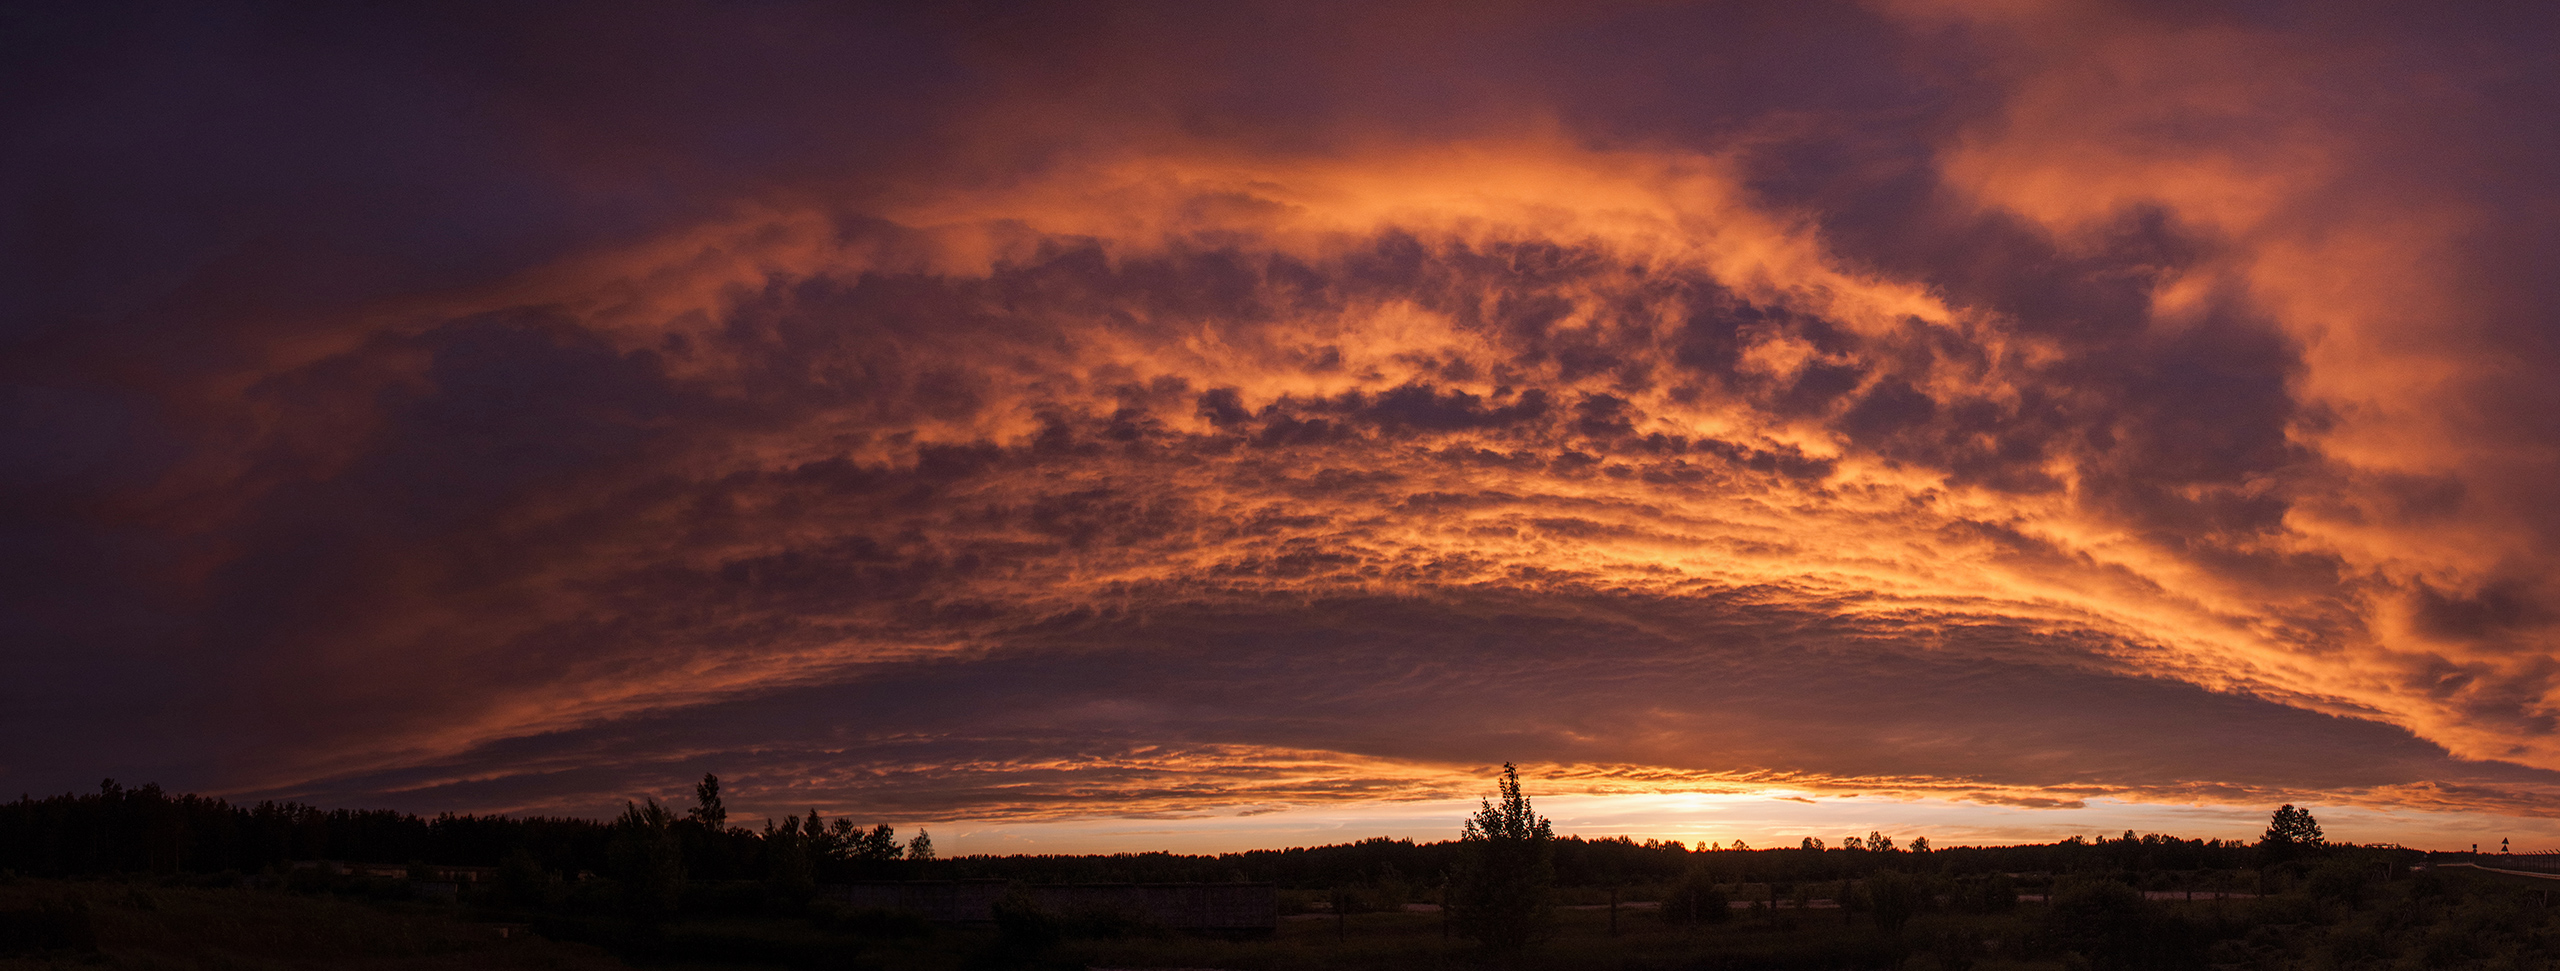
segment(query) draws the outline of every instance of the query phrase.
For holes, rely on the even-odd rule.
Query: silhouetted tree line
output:
[[[1701,868],[1727,882],[1801,882],[1856,878],[1880,871],[1932,872],[1952,875],[2028,871],[2075,873],[2240,869],[2256,865],[2266,853],[2248,842],[2128,834],[2115,838],[2074,837],[2055,844],[1884,850],[1794,847],[1771,849],[1693,848],[1676,841],[1560,836],[1552,840],[1552,867],[1558,887],[1672,884]],[[1065,856],[968,857],[951,860],[944,875],[1049,882],[1258,880],[1305,889],[1364,883],[1395,874],[1422,892],[1458,866],[1463,841],[1423,842],[1379,837],[1346,844],[1201,855],[1154,853]]]
[[[0,868],[25,874],[57,876],[106,873],[253,872],[299,860],[419,861],[439,865],[492,865],[521,847],[576,867],[600,865],[611,827],[597,821],[571,818],[444,815],[429,818],[388,810],[327,810],[292,802],[263,802],[247,806],[190,794],[169,795],[155,784],[128,789],[109,779],[94,793],[24,798],[0,806]]]
[[[267,801],[248,806],[191,794],[170,795],[154,784],[129,789],[107,779],[96,792],[21,799],[0,806],[0,870],[43,877],[118,873],[255,873],[284,868],[299,860],[503,868],[568,878],[583,873],[620,875],[655,885],[679,886],[687,880],[755,880],[795,884],[907,876],[933,856],[929,835],[901,843],[890,826],[859,827],[850,819],[827,820],[819,812],[766,823],[762,832],[729,825],[716,776],[698,785],[696,806],[680,815],[654,802],[632,806],[616,820],[447,814],[428,817],[388,810],[326,810],[298,803]]]
[[[445,814],[427,817],[387,810],[327,810],[292,802],[245,804],[105,781],[96,792],[31,798],[0,805],[0,870],[54,876],[111,873],[254,873],[305,860],[494,867],[572,877],[580,873],[646,875],[659,884],[755,880],[790,889],[854,879],[1003,879],[1037,883],[1267,881],[1294,888],[1393,885],[1404,899],[1430,900],[1463,865],[1464,840],[1429,843],[1379,837],[1346,844],[1201,855],[1157,853],[983,856],[936,860],[926,834],[902,843],[893,829],[810,812],[749,828],[730,825],[716,778],[705,777],[693,807],[681,813],[655,804],[636,805],[616,820]],[[1548,840],[1555,886],[1676,885],[1698,872],[1728,883],[1803,883],[1861,878],[1886,871],[1956,876],[2005,872],[2120,873],[2240,869],[2321,852],[2316,822],[2296,809],[2257,843],[2132,834],[2038,845],[1925,849],[1873,833],[1845,849],[1814,840],[1789,848],[1688,847],[1680,842],[1567,836]]]

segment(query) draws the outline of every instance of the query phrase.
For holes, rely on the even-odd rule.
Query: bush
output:
[[[2082,880],[2063,883],[2054,896],[2043,927],[2050,941],[2098,971],[2117,969],[2194,967],[2202,965],[2202,934],[2182,919],[2154,906],[2133,888],[2117,880]]]
[[[559,881],[526,849],[518,848],[505,858],[489,892],[495,905],[500,908],[521,910],[541,908],[549,904]]]
[[[2117,966],[2117,960],[2138,953],[2149,924],[2151,907],[2138,891],[2116,880],[2083,880],[2065,883],[2054,892],[2045,923],[2049,938],[2061,949],[2078,954],[2100,967]]]
[[[997,932],[989,947],[970,962],[972,966],[982,968],[1012,968],[1038,965],[1064,936],[1060,920],[1027,894],[1017,891],[1007,893],[992,904],[991,913]]]
[[[1951,903],[1958,909],[1966,912],[1988,914],[2007,913],[2015,908],[2019,894],[2016,883],[2006,873],[1993,873],[1964,879],[1956,886]]]
[[[1660,913],[1664,920],[1677,926],[1689,926],[1702,923],[1721,923],[1731,919],[1730,900],[1704,868],[1694,868],[1662,901]]]
[[[2305,881],[2305,889],[2315,899],[2357,906],[2366,901],[2371,884],[2381,876],[2381,861],[2358,857],[2340,856],[2323,861],[2311,870]]]
[[[1958,927],[1938,928],[1927,936],[1928,951],[1935,958],[1939,971],[1971,971],[1983,950],[1978,935],[1970,930]]]
[[[1895,871],[1882,871],[1867,878],[1865,889],[1868,904],[1878,928],[1887,932],[1897,932],[1913,918],[1934,905],[1934,896],[1927,882],[1919,877]]]

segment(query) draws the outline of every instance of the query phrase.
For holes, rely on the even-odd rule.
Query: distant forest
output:
[[[883,879],[1003,879],[1035,883],[1259,881],[1295,888],[1385,886],[1420,900],[1459,862],[1460,843],[1378,838],[1337,845],[1196,855],[1157,853],[936,857],[925,835],[901,842],[893,829],[810,813],[754,828],[729,825],[716,778],[706,777],[688,811],[637,804],[616,820],[532,816],[418,815],[386,810],[327,810],[290,802],[235,805],[224,800],[106,782],[96,792],[21,799],[0,806],[0,870],[44,878],[118,873],[201,874],[281,872],[297,861],[323,860],[398,865],[507,868],[573,878],[584,874],[631,880],[672,870],[694,881],[754,880],[785,885]],[[1924,852],[1931,870],[1943,873],[2235,870],[2260,864],[2269,850],[2251,843],[2126,833],[2122,837],[2021,846],[1928,848],[1924,839],[1903,847],[1882,833],[1829,848],[1816,839],[1785,849],[1691,848],[1678,842],[1568,836],[1553,841],[1553,874],[1559,887],[1588,887],[1673,882],[1702,869],[1734,882],[1836,880],[1909,865]]]
[[[1071,971],[1093,967],[1259,968],[1263,971],[1398,971],[1422,966],[1548,971],[1899,968],[1926,954],[1940,971],[1981,967],[2297,971],[2302,968],[2544,968],[2560,943],[2551,879],[2393,847],[2329,845],[2309,811],[2285,805],[2255,843],[2142,834],[2007,847],[1936,847],[1883,834],[1770,849],[1555,835],[1506,764],[1494,799],[1442,842],[1376,838],[1347,844],[1213,854],[940,856],[927,835],[812,813],[732,827],[716,778],[704,777],[689,808],[633,803],[615,819],[404,814],[224,800],[120,786],[0,805],[0,959],[27,953],[180,965],[213,948],[311,967],[344,957],[460,955],[493,929],[593,947],[629,961],[908,971]],[[859,881],[993,881],[864,888]],[[917,902],[970,896],[972,909]]]

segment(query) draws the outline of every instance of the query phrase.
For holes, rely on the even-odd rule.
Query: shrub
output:
[[[2081,880],[2062,884],[2045,916],[2045,933],[2053,943],[2099,971],[2141,968],[2190,967],[2202,964],[2202,936],[2185,921],[2152,905],[2140,892],[2117,880]]]
[[[1934,896],[1927,882],[1919,877],[1895,871],[1882,871],[1868,878],[1865,889],[1869,907],[1878,927],[1886,932],[1897,932],[1913,918],[1934,904]]]
[[[2366,900],[2370,886],[2380,875],[2380,862],[2368,859],[2342,856],[2325,860],[2311,870],[2305,882],[2305,889],[2313,898],[2329,902],[2340,902],[2353,906],[2360,905]]]
[[[2015,882],[2006,873],[1995,873],[1967,878],[1959,883],[1952,895],[1952,903],[1958,909],[1968,912],[1990,914],[2009,912],[2015,908],[2020,893]]]
[[[1704,868],[1694,868],[1662,901],[1660,913],[1665,921],[1678,926],[1688,926],[1701,923],[1721,923],[1731,919],[1730,900]]]

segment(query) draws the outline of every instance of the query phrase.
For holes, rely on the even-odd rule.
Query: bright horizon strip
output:
[[[1783,796],[1730,794],[1536,796],[1532,801],[1562,835],[1679,841],[1694,850],[1741,840],[1752,849],[1794,848],[1811,836],[1839,849],[1845,837],[1881,832],[1906,849],[1914,837],[1927,837],[1935,847],[2047,844],[2071,838],[2113,839],[2125,832],[2254,843],[2264,831],[2269,811],[2237,806],[2148,804],[2096,798],[2080,809],[2037,809],[1942,800],[1823,796],[1808,804]],[[1035,822],[954,820],[901,825],[902,837],[929,830],[942,855],[1173,853],[1203,854],[1343,844],[1379,836],[1428,843],[1454,839],[1477,803],[1465,800],[1434,800],[1390,805],[1288,808],[1252,814],[1140,819],[1091,818]],[[2310,806],[2331,843],[2396,844],[2419,850],[2463,851],[2511,840],[2516,848],[2560,846],[2560,820],[2453,813],[2399,812],[2347,806]]]

